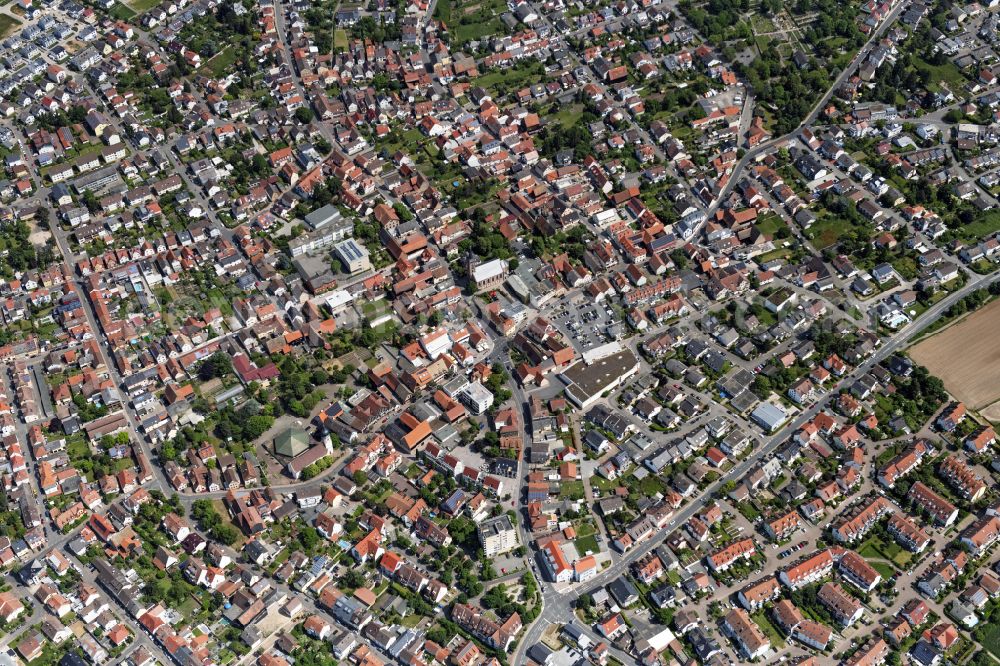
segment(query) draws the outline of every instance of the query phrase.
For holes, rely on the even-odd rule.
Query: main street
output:
[[[115,386],[119,388],[123,386],[123,380],[107,347],[107,340],[97,320],[94,309],[84,285],[80,282],[72,281],[72,287],[80,301],[90,329],[97,340],[97,348],[105,367]],[[130,407],[124,404],[122,411],[127,421],[130,438],[139,447],[149,463],[154,477],[154,487],[167,493],[170,487],[167,482],[161,466],[153,463],[154,458],[148,441],[142,434]],[[66,265],[73,266],[72,255],[63,233],[54,232],[53,236]]]

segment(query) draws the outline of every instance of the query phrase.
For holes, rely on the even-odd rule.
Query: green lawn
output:
[[[435,6],[434,17],[446,23],[454,41],[460,44],[502,32],[502,25],[499,17],[506,9],[506,4],[501,0],[486,0],[466,2],[459,0],[439,0]]]
[[[341,28],[337,28],[334,32],[333,45],[335,50],[341,49],[342,50],[347,50],[349,39],[347,32]]]
[[[779,650],[785,647],[785,641],[776,626],[772,623],[765,610],[761,610],[751,616],[754,621],[770,640],[772,647]]]
[[[214,77],[221,77],[233,66],[238,56],[238,50],[233,46],[228,46],[203,64],[200,69],[203,71],[208,70]]]
[[[435,6],[434,17],[445,22],[447,24],[451,24],[452,12],[452,5],[451,0],[438,0]]]
[[[758,218],[755,224],[759,231],[770,238],[775,239],[780,229],[787,228],[787,226],[779,215],[771,213]]]
[[[568,481],[563,481],[560,490],[560,499],[572,500],[584,499],[584,486],[582,481],[578,480],[570,480]]]
[[[869,561],[868,563],[882,576],[883,580],[886,580],[895,574],[895,569],[891,566],[883,562],[877,561]]]
[[[593,554],[599,553],[600,548],[594,535],[577,538],[574,542],[578,554],[582,557],[587,555],[588,551]]]
[[[607,493],[620,485],[618,481],[613,481],[601,476],[594,475],[590,480],[591,487],[601,491],[601,493]]]
[[[990,623],[981,625],[975,630],[974,634],[977,641],[996,658],[1000,659],[1000,624],[991,621]]]
[[[766,33],[775,32],[776,30],[774,23],[768,18],[761,16],[751,16],[751,24],[755,33]]]
[[[44,641],[41,655],[34,660],[27,662],[28,666],[55,666],[69,650],[71,641],[68,641],[58,646],[48,642]]]
[[[133,9],[126,5],[119,2],[114,5],[109,12],[109,13],[113,18],[125,21],[129,21],[135,18],[138,14]]]
[[[838,241],[840,237],[847,229],[849,225],[843,221],[833,216],[825,216],[819,218],[809,229],[805,231],[804,235],[811,240],[816,249],[821,250],[833,245]]]
[[[931,65],[917,56],[914,61],[918,70],[929,72],[928,89],[932,91],[937,91],[941,89],[940,83],[946,83],[949,90],[958,95],[968,79],[954,63],[950,59],[941,65]]]
[[[224,315],[229,316],[233,314],[231,300],[225,296],[221,290],[217,288],[209,289],[208,295],[210,304],[207,307],[217,307]]]
[[[197,607],[197,603],[193,597],[188,596],[177,608],[178,612],[182,614],[185,617],[192,617]]]
[[[67,444],[66,451],[71,461],[87,457],[91,455],[91,450],[87,441],[82,438],[71,437],[67,439]]]
[[[558,123],[562,126],[567,128],[573,126],[580,118],[584,106],[577,104],[572,104],[561,109],[551,117],[553,121]]]
[[[424,617],[416,613],[411,613],[403,618],[401,622],[402,626],[409,628],[415,628],[420,622]]]
[[[525,86],[535,83],[540,82],[544,74],[544,66],[536,60],[525,61],[517,66],[505,69],[496,69],[474,79],[473,84],[481,86],[496,93],[503,94],[510,91],[515,91]]]
[[[386,300],[372,302],[368,300],[362,304],[362,309],[363,313],[368,319],[372,320],[376,319],[387,311],[390,308]]]
[[[759,511],[749,502],[739,502],[737,506],[740,513],[746,518],[751,521],[753,521],[760,517]]]
[[[789,248],[780,247],[776,249],[758,256],[756,260],[763,263],[777,259],[787,259],[792,253]]]
[[[908,256],[902,256],[892,260],[891,264],[896,271],[902,276],[904,280],[911,280],[916,279],[919,270],[915,260]]]
[[[857,552],[867,559],[887,560],[902,568],[906,566],[912,557],[912,553],[904,549],[893,541],[885,541],[875,535],[865,540]],[[875,563],[871,563],[873,567],[882,572]]]
[[[389,154],[399,151],[415,156],[427,138],[421,133],[419,129],[414,128],[401,132],[397,129],[379,141],[379,147],[384,148]]]
[[[652,497],[664,491],[663,483],[656,475],[649,475],[638,482],[638,489],[641,494],[647,497]],[[636,477],[631,477],[632,482],[634,483]]]
[[[975,241],[980,240],[999,230],[1000,230],[1000,211],[995,210],[982,213],[977,215],[977,219],[969,224],[959,227],[956,231],[960,238],[967,241]]]
[[[970,266],[971,269],[977,273],[982,274],[989,274],[996,270],[996,265],[987,259],[981,259]]]
[[[160,0],[126,0],[127,4],[137,13],[141,14],[154,7],[160,4]]]
[[[502,26],[499,17],[494,16],[483,22],[475,21],[462,25],[458,25],[454,31],[455,38],[458,44],[462,44],[496,34],[501,31]]]

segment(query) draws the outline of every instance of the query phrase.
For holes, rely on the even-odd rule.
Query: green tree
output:
[[[237,529],[231,525],[225,524],[218,524],[210,532],[211,536],[216,540],[226,545],[233,545],[239,538],[239,533]]]
[[[296,120],[302,124],[306,124],[310,123],[313,119],[313,113],[307,106],[303,106],[296,109],[294,113]]]

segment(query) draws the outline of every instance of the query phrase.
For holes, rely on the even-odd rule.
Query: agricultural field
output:
[[[1000,302],[993,302],[957,323],[917,344],[909,351],[914,361],[924,366],[933,374],[941,378],[950,393],[974,409],[984,408],[1000,399],[1000,388],[995,379],[1000,372],[1000,347],[996,343],[995,331],[1000,323]]]

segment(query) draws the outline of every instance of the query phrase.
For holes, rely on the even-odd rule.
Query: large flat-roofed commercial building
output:
[[[751,419],[763,428],[767,432],[775,432],[787,419],[787,414],[783,408],[777,405],[767,402],[763,402],[757,406],[751,414]]]
[[[500,516],[481,522],[478,530],[479,536],[485,552],[486,557],[491,557],[511,551],[519,546],[517,532],[507,514],[501,514]]]
[[[342,238],[346,237],[353,228],[353,222],[344,218],[341,212],[337,206],[332,204],[328,204],[306,215],[304,219],[309,228],[314,230],[325,227],[336,227]]]
[[[601,357],[588,364],[585,360],[577,362],[558,375],[566,387],[567,397],[579,408],[586,409],[599,399],[602,394],[619,386],[637,373],[639,369],[639,361],[631,349],[624,349],[616,353]]]
[[[348,239],[339,243],[334,246],[334,252],[336,256],[342,263],[346,271],[352,274],[362,272],[370,269],[371,265],[368,251],[352,239]]]

